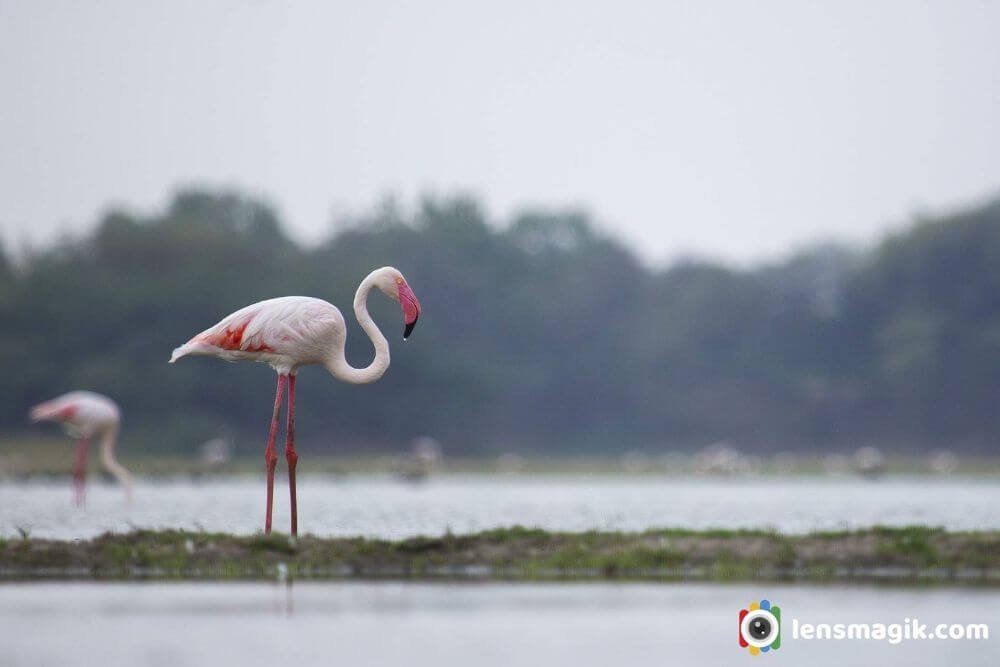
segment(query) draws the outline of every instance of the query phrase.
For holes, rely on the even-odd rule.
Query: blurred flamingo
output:
[[[372,383],[383,375],[390,363],[388,343],[367,311],[367,297],[374,287],[401,304],[404,321],[404,340],[411,334],[421,312],[418,300],[401,273],[393,267],[383,267],[370,273],[359,285],[353,303],[356,318],[374,346],[376,356],[366,368],[354,368],[345,359],[346,326],[343,316],[335,306],[321,299],[298,296],[279,297],[252,304],[229,315],[173,351],[170,362],[189,355],[215,356],[228,361],[247,360],[268,363],[278,374],[271,424],[265,450],[267,481],[265,533],[270,534],[272,524],[273,484],[277,456],[275,446],[283,393],[288,388],[285,455],[288,466],[292,536],[297,534],[297,506],[295,472],[298,457],[294,447],[294,414],[296,373],[302,365],[321,364],[337,379],[354,384]]]
[[[86,461],[90,438],[101,437],[101,458],[103,465],[124,487],[127,499],[131,500],[132,482],[130,473],[113,457],[120,425],[120,410],[112,400],[100,394],[88,391],[73,391],[32,407],[30,414],[32,421],[53,421],[61,424],[69,435],[78,439],[76,459],[74,467],[74,497],[77,505],[83,505],[85,498]]]

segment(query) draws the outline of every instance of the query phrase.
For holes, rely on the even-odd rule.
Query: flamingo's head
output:
[[[415,294],[399,271],[388,266],[383,280],[379,282],[380,289],[391,298],[399,302],[403,315],[405,328],[403,336],[404,340],[408,338],[415,326],[421,313],[421,306]]]

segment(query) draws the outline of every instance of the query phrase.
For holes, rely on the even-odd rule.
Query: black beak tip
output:
[[[406,325],[404,332],[403,339],[404,340],[408,339],[414,328],[416,324],[417,320],[416,320]]]

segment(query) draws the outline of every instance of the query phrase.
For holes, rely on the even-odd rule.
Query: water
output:
[[[815,665],[994,665],[1000,662],[1000,590],[922,589],[764,585],[658,584],[441,584],[385,582],[277,583],[60,583],[0,585],[0,626],[4,641],[0,664],[37,667],[78,663],[115,665],[321,665],[506,666],[519,664],[592,665],[734,664],[748,655],[736,645],[737,611],[764,595],[784,608],[785,638],[779,654],[756,659]],[[417,486],[374,475],[345,478],[305,477],[300,481],[300,519],[303,531],[323,535],[362,535],[390,537],[472,531],[516,524],[563,530],[607,529],[636,530],[659,526],[776,528],[787,532],[918,523],[961,529],[1000,529],[1000,484],[995,480],[960,478],[892,478],[876,482],[845,478],[732,479],[627,477],[498,477],[442,476]],[[260,478],[226,478],[203,483],[138,481],[133,504],[125,505],[120,488],[90,484],[86,509],[72,507],[69,483],[0,483],[0,534],[17,534],[19,527],[38,537],[82,538],[108,530],[169,527],[251,533],[261,528],[264,488]],[[994,638],[984,641],[795,641],[787,633],[791,618],[810,623],[901,623],[907,617],[926,623],[987,623]],[[287,492],[282,484],[277,495],[275,526],[287,527]]]
[[[192,665],[376,665],[449,666],[572,665],[576,667],[618,665],[735,664],[750,657],[736,642],[738,610],[764,594],[783,608],[783,647],[775,655],[755,658],[790,665],[997,665],[1000,653],[1000,593],[994,591],[877,589],[856,587],[603,584],[489,584],[467,585],[379,583],[237,584],[60,584],[0,585],[0,626],[3,630],[2,664],[29,667],[88,663],[105,667],[143,665],[181,667]],[[900,623],[912,617],[932,627],[938,623],[987,623],[992,634],[989,640],[909,640],[894,645],[883,641],[808,641],[789,637],[792,617],[803,623]]]
[[[926,524],[954,529],[1000,529],[1000,482],[994,479],[910,477],[869,481],[851,478],[766,478],[721,480],[709,478],[572,476],[567,477],[451,475],[412,485],[381,476],[338,478],[304,476],[299,483],[300,530],[322,536],[364,535],[391,538],[452,532],[461,533],[517,524],[556,530],[641,530],[653,527],[773,528],[791,533],[882,525]],[[250,534],[263,528],[264,480],[250,477],[218,479],[203,483],[137,481],[134,503],[126,506],[121,490],[111,485],[90,484],[86,509],[73,508],[69,483],[0,483],[0,535],[12,536],[22,528],[37,537],[87,538],[108,530],[125,531],[134,527],[200,529]],[[276,484],[275,528],[288,530],[288,499],[284,483]]]

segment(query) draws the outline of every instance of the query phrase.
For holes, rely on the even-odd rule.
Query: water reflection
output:
[[[90,665],[167,665],[238,664],[248,667],[273,664],[320,665],[406,664],[415,666],[545,664],[599,665],[732,664],[747,657],[736,643],[736,612],[750,601],[764,596],[781,604],[786,625],[793,617],[805,622],[901,622],[905,618],[919,618],[922,622],[988,623],[993,633],[1000,632],[1000,592],[959,589],[902,590],[853,587],[606,584],[521,584],[281,583],[262,584],[28,584],[0,586],[0,623],[5,635],[4,664],[40,666],[70,664],[85,654]],[[935,664],[994,665],[998,641],[846,642],[793,640],[786,635],[780,652],[788,664],[832,665]]]

